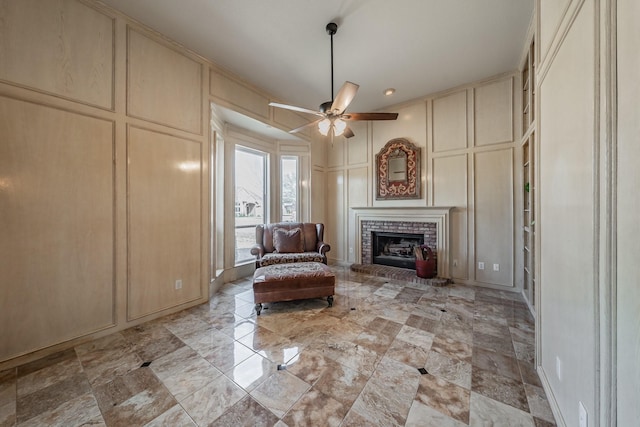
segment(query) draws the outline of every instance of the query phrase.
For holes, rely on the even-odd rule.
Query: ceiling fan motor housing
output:
[[[328,102],[323,102],[319,107],[319,111],[323,113],[328,113],[330,112],[333,101],[326,101]]]

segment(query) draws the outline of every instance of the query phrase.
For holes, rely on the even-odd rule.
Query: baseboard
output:
[[[566,427],[566,423],[563,418],[556,398],[551,388],[546,372],[542,366],[537,366],[537,372],[543,388],[547,397],[547,399],[558,427]]]

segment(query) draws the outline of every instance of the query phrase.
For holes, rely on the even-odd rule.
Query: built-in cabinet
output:
[[[522,250],[523,262],[523,293],[531,307],[535,306],[536,281],[535,268],[536,263],[535,254],[535,231],[536,227],[535,206],[536,177],[535,168],[536,157],[535,152],[536,145],[535,118],[535,66],[536,62],[535,51],[535,39],[532,35],[522,66],[522,113],[521,117],[522,123],[521,155],[522,161],[522,190],[523,246]]]

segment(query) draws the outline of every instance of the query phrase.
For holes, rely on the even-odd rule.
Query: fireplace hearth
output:
[[[373,264],[377,264],[410,269],[415,269],[415,255],[414,248],[424,243],[424,234],[418,234],[380,232],[372,232],[372,258]]]

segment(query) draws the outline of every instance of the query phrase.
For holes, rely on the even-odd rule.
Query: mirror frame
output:
[[[421,197],[420,188],[420,148],[404,138],[398,138],[388,141],[376,156],[376,200],[380,200],[417,199]],[[406,159],[404,170],[391,170],[390,165],[390,160],[402,158]],[[403,179],[393,179],[392,174],[404,174]]]

